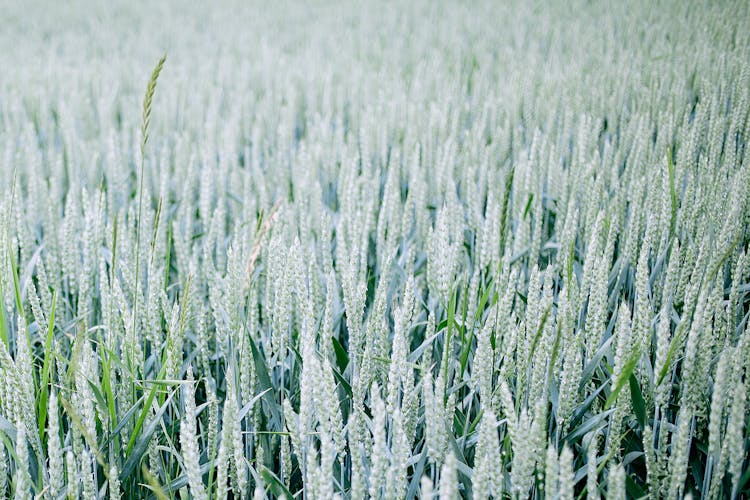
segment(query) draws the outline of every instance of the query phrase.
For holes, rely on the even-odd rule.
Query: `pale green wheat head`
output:
[[[145,152],[145,147],[148,140],[148,128],[150,123],[150,119],[152,102],[156,87],[158,78],[166,60],[166,53],[159,60],[152,73],[147,86],[144,98],[142,115],[141,134],[142,139],[141,144],[141,155],[144,156]]]

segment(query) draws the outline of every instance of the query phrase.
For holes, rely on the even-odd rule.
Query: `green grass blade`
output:
[[[621,372],[615,382],[615,385],[605,404],[605,409],[609,409],[616,401],[620,393],[627,383],[637,364],[640,358],[640,352],[637,348],[628,359],[623,367]]]
[[[52,366],[52,357],[51,350],[53,338],[57,299],[57,290],[53,295],[50,316],[48,319],[47,332],[44,350],[44,357],[42,371],[42,378],[40,384],[40,397],[38,403],[39,426],[38,426],[40,437],[43,440],[45,430],[47,414],[47,405],[49,390],[50,373]]]
[[[130,457],[132,451],[138,437],[141,428],[147,416],[148,412],[155,397],[159,386],[158,385],[154,385],[149,392],[149,394],[146,400],[140,415],[136,423],[126,448],[126,456]],[[162,379],[166,372],[167,364],[163,363],[157,378]]]

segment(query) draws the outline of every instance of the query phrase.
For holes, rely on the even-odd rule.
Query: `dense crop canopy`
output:
[[[31,498],[453,498],[746,497],[750,492],[750,159],[750,2],[659,2],[416,2],[284,3],[275,6],[206,2],[73,2],[3,5],[0,41],[0,497]]]

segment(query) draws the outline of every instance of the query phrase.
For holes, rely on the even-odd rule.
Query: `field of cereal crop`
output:
[[[750,122],[750,3],[739,1],[462,1],[306,2],[25,2],[0,0],[0,495],[22,499],[336,499],[747,498],[750,493]]]

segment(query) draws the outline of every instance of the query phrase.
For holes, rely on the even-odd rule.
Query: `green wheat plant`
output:
[[[170,0],[157,5],[94,3],[6,5],[2,16],[0,98],[0,499],[418,499],[748,498],[750,489],[750,3],[736,1],[651,3],[440,1],[258,5],[228,1],[189,5]]]

